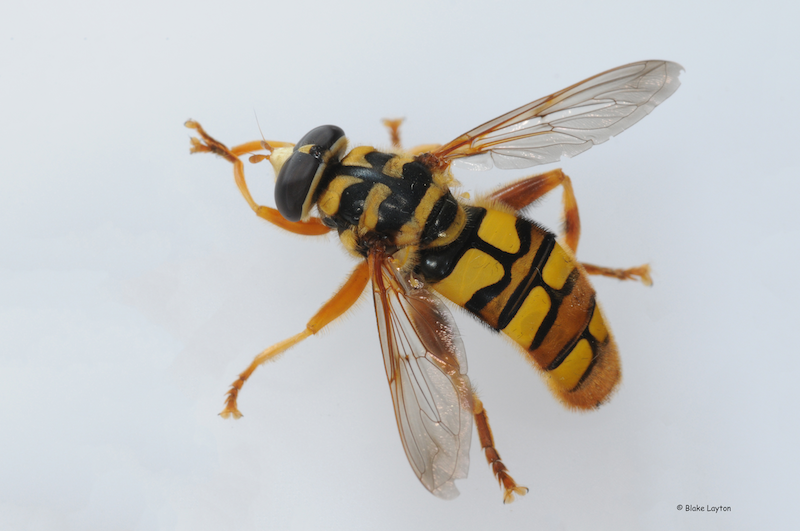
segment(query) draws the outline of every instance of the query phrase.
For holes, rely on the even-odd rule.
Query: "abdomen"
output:
[[[422,250],[419,270],[437,292],[473,313],[493,328],[504,333],[523,348],[528,358],[547,375],[552,390],[568,407],[593,408],[607,397],[621,378],[616,346],[596,301],[595,293],[583,269],[570,252],[557,243],[553,234],[529,221],[504,212],[476,207],[466,207],[469,220],[458,240],[444,247]]]

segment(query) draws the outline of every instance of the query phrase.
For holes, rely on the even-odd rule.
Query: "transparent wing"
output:
[[[468,377],[464,347],[450,313],[440,299],[424,288],[411,288],[409,281],[394,266],[392,260],[374,252],[370,257],[375,307],[381,344],[399,432],[408,459],[415,473],[425,487],[438,497],[450,499],[459,495],[454,480],[466,477],[468,472],[473,410],[472,392]]]
[[[488,169],[494,164],[499,168],[522,168],[559,161],[563,157],[572,157],[616,135],[636,123],[676,91],[680,84],[678,77],[683,68],[677,63],[653,60],[629,64],[602,73],[553,94],[530,103],[475,128],[433,152],[434,156],[443,161],[455,160],[472,169]]]

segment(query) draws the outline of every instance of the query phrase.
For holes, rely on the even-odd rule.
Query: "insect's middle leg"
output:
[[[207,152],[216,154],[232,163],[234,167],[234,176],[238,189],[253,211],[260,217],[281,228],[294,233],[304,235],[320,235],[328,233],[331,229],[323,224],[319,218],[313,217],[306,221],[292,222],[286,220],[276,209],[258,204],[254,201],[245,182],[243,162],[238,157],[244,154],[264,149],[264,143],[273,148],[291,146],[291,143],[272,141],[268,142],[254,141],[229,148],[206,133],[199,123],[190,120],[185,123],[186,127],[196,130],[201,139],[191,138],[192,144],[191,153]]]
[[[231,386],[226,399],[226,406],[220,414],[223,418],[233,417],[238,419],[242,416],[237,407],[237,398],[240,391],[245,382],[258,366],[274,358],[293,346],[314,334],[342,315],[358,300],[369,280],[369,266],[365,260],[353,271],[346,282],[332,298],[311,318],[302,332],[274,345],[257,355],[248,367]]]
[[[490,466],[495,476],[504,489],[504,503],[512,503],[515,495],[521,496],[525,495],[528,491],[527,487],[518,486],[515,481],[510,475],[505,465],[502,461],[495,447],[492,433],[489,424],[487,414],[482,403],[476,394],[473,393],[473,399],[474,407],[473,412],[482,449]]]
[[[401,139],[399,129],[404,119],[400,118],[401,119],[383,119],[382,121],[383,125],[389,129],[390,136],[392,147],[397,149],[401,149]]]
[[[499,189],[489,196],[490,200],[497,201],[517,211],[521,210],[539,199],[559,185],[563,187],[564,219],[564,231],[563,240],[573,253],[577,253],[581,230],[578,208],[570,178],[560,169],[555,169],[543,174],[526,178]],[[650,276],[650,268],[648,264],[630,268],[612,268],[581,263],[588,274],[613,277],[622,280],[639,280],[646,285],[652,285],[652,280]]]
[[[405,119],[401,118],[399,119],[383,119],[383,125],[386,126],[389,130],[392,147],[398,150],[402,150],[413,156],[432,151],[440,146],[442,144],[427,144],[416,146],[407,150],[403,150],[400,133],[400,126]]]

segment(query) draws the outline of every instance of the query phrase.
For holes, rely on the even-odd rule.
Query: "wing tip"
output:
[[[435,496],[441,499],[448,500],[452,500],[456,498],[460,495],[460,491],[458,489],[454,484],[454,480],[449,480],[444,484],[430,491]]]

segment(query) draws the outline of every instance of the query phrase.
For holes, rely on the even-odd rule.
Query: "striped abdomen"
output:
[[[436,291],[475,314],[494,329],[504,332],[524,349],[539,368],[547,373],[552,390],[569,406],[584,408],[596,406],[606,398],[621,377],[616,346],[596,303],[594,290],[587,279],[587,275],[571,254],[556,242],[554,235],[529,221],[504,212],[476,207],[465,207],[469,218],[459,238],[450,245],[421,250],[418,271]]]

